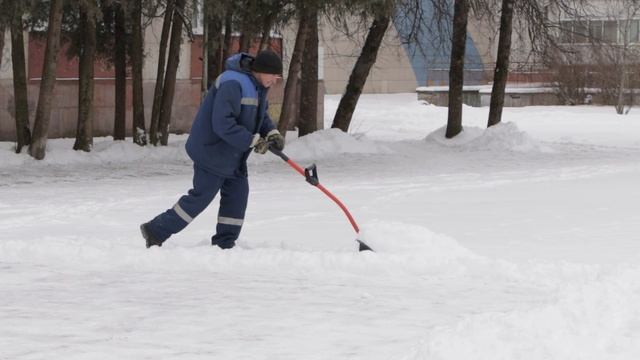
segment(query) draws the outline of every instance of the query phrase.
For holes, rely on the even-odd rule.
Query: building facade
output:
[[[580,59],[573,59],[571,70],[563,64],[551,69],[547,60],[532,55],[529,41],[526,35],[526,18],[514,22],[515,29],[512,43],[511,66],[509,81],[510,85],[527,86],[558,82],[557,74],[577,73],[585,75],[582,88],[599,86],[596,81],[589,82],[596,68],[623,69],[623,80],[627,81],[626,87],[640,87],[640,6],[629,0],[592,0],[590,6],[571,14],[561,12],[549,6],[547,15],[552,19],[560,46],[582,55]],[[446,35],[451,30],[446,23],[438,27],[435,20],[436,16],[430,0],[419,0],[425,12],[416,42],[403,43],[400,35],[407,32],[406,24],[397,17],[387,30],[375,64],[370,73],[364,88],[364,93],[392,93],[413,92],[422,87],[444,87],[448,86],[450,45]],[[348,36],[331,26],[329,19],[321,19],[319,53],[319,129],[323,124],[323,94],[340,94],[344,91],[366,35],[366,26]],[[194,23],[194,42],[184,41],[182,45],[170,129],[176,133],[187,132],[200,103],[202,74],[202,40],[200,24],[196,15]],[[465,85],[487,85],[491,83],[497,49],[498,31],[495,26],[497,19],[492,22],[469,17],[465,64]],[[74,137],[77,119],[77,59],[66,59],[64,46],[60,52],[49,133],[51,138]],[[105,136],[112,133],[115,97],[113,69],[102,63],[96,63],[95,71],[94,122],[94,136]],[[13,117],[13,93],[10,39],[7,31],[0,72],[0,141],[12,141],[15,136],[15,121]],[[155,19],[145,31],[145,59],[143,75],[145,118],[149,122],[155,83],[162,19]],[[45,40],[25,32],[30,118],[34,116],[39,89]],[[281,51],[286,73],[295,42],[297,25],[292,23],[275,36],[272,45]],[[282,80],[270,92],[271,110],[277,120],[283,95]],[[622,60],[615,56],[603,64],[603,57],[595,58],[594,45],[599,49],[612,49],[613,55],[625,55]],[[132,108],[131,87],[128,83],[127,96],[127,134],[131,136]],[[530,104],[520,100],[523,95],[516,95],[512,104]],[[563,60],[568,61],[567,55],[561,54]],[[550,94],[545,90],[545,100]]]

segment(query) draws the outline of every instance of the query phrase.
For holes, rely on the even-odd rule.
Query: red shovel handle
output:
[[[344,204],[339,199],[318,182],[317,171],[315,164],[305,169],[304,169],[288,157],[281,151],[270,145],[269,149],[272,153],[280,157],[299,173],[306,178],[308,182],[319,189],[340,207],[347,217],[356,233],[359,233],[359,228],[353,217]]]

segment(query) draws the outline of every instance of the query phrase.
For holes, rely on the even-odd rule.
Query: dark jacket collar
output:
[[[241,52],[230,57],[225,61],[225,70],[229,70],[239,72],[244,74],[248,76],[256,86],[258,88],[263,91],[267,89],[262,85],[255,77],[250,69],[251,64],[255,58],[249,54]]]

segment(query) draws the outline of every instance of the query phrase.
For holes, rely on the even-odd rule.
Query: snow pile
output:
[[[387,153],[390,151],[385,147],[377,144],[363,137],[357,138],[338,129],[333,128],[315,132],[296,139],[287,144],[285,151],[289,155],[298,159],[317,159],[342,154],[366,154]]]
[[[441,264],[463,259],[479,259],[480,257],[476,255],[456,242],[456,240],[441,234],[437,234],[422,226],[415,225],[396,222],[386,222],[378,221],[367,224],[360,232],[359,239],[374,249],[376,253],[392,254],[415,255],[420,257],[431,264]]]
[[[418,140],[431,131],[446,122],[447,108],[430,105],[426,105],[422,102],[418,101],[415,93],[407,94],[365,94],[360,97],[349,127],[349,133],[364,134],[369,138],[382,141]],[[341,95],[326,95],[325,99],[324,124],[326,128],[330,128],[333,122],[334,115],[341,99]]]
[[[105,164],[112,163],[119,164],[143,161],[160,162],[190,162],[184,147],[188,135],[172,135],[168,146],[149,146],[141,147],[133,143],[130,137],[124,141],[113,141],[111,137],[95,138],[92,152],[77,151],[73,150],[74,139],[52,139],[47,141],[47,152],[44,160],[40,162],[35,160],[29,156],[26,147],[22,154],[14,154],[14,144],[7,142],[0,142],[0,163],[9,166],[15,166],[41,164],[59,165],[80,164]],[[294,158],[303,160],[323,158],[341,154],[365,154],[386,153],[390,152],[387,148],[364,138],[357,138],[338,129],[326,129],[298,138],[287,141],[286,153]],[[275,161],[275,157],[269,156],[263,157],[253,155],[249,158],[251,162]]]
[[[427,135],[425,139],[427,143],[431,144],[435,144],[447,147],[458,147],[463,148],[476,139],[481,137],[484,132],[484,130],[480,128],[471,126],[464,126],[463,131],[456,136],[450,139],[448,139],[445,137],[447,125],[441,127]]]
[[[559,293],[557,302],[541,307],[502,313],[488,313],[470,316],[453,326],[436,327],[430,331],[427,340],[406,360],[488,359],[494,360],[529,359],[634,359],[640,351],[640,310],[637,305],[640,300],[640,268],[634,267],[617,271],[603,279],[565,286]]]
[[[349,205],[357,219],[367,219],[359,236],[376,252],[358,252],[354,234],[339,209],[273,155],[252,155],[249,160],[263,162],[251,168],[251,203],[237,248],[223,251],[209,244],[217,222],[216,202],[161,248],[146,249],[137,226],[175,203],[191,182],[190,161],[184,151],[185,135],[171,136],[169,147],[139,147],[131,142],[99,138],[92,153],[72,151],[73,139],[50,140],[46,159],[40,162],[12,152],[12,143],[0,142],[0,359],[73,358],[82,359],[141,358],[201,359],[481,359],[579,359],[640,359],[640,216],[637,209],[640,174],[640,116],[617,117],[611,108],[583,107],[505,108],[506,123],[484,130],[487,108],[465,108],[464,132],[454,139],[444,140],[444,128],[423,138],[446,123],[447,109],[419,104],[413,94],[362,96],[351,129],[367,136],[363,138],[328,129],[300,139],[288,135],[286,153],[293,159],[322,158],[321,175],[327,170],[326,186]],[[554,156],[535,152],[553,142]]]
[[[393,222],[372,222],[361,231],[359,238],[373,248],[375,252],[357,252],[357,243],[353,241],[353,248],[340,251],[301,251],[284,248],[263,247],[247,248],[242,241],[232,250],[223,251],[205,241],[190,245],[177,241],[170,241],[161,248],[144,249],[141,237],[134,231],[128,239],[116,238],[108,242],[94,236],[69,235],[65,236],[44,236],[35,241],[26,241],[19,239],[6,239],[0,243],[0,261],[36,264],[46,264],[57,267],[76,269],[110,270],[119,269],[127,271],[136,270],[158,271],[164,269],[174,271],[238,271],[245,268],[251,271],[256,268],[279,270],[293,268],[307,272],[339,271],[348,273],[393,272],[399,269],[412,273],[452,273],[484,259],[461,246],[453,239],[420,226]]]
[[[0,142],[0,163],[9,166],[18,166],[27,165],[32,166],[41,164],[56,165],[83,164],[117,164],[132,163],[142,161],[183,162],[190,161],[184,147],[187,135],[173,135],[168,146],[148,146],[142,147],[133,143],[130,137],[124,141],[115,141],[110,137],[95,138],[93,150],[89,152],[73,150],[74,139],[51,139],[47,141],[46,157],[41,161],[36,160],[29,156],[26,147],[21,154],[15,154],[15,145],[8,142]]]
[[[458,148],[468,151],[503,151],[526,152],[550,152],[549,148],[540,144],[525,132],[519,130],[515,123],[510,122],[506,122],[484,129],[476,127],[464,127],[463,131],[452,139],[445,139],[446,126],[440,128],[428,135],[425,140],[429,143],[434,143],[442,146]]]

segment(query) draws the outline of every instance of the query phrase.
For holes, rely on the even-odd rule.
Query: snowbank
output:
[[[326,185],[348,204],[356,217],[364,221],[360,237],[377,251],[358,253],[354,235],[338,208],[279,163],[253,167],[252,190],[246,225],[236,248],[225,252],[208,244],[216,225],[217,207],[214,203],[183,231],[160,248],[145,249],[137,226],[176,202],[191,182],[190,161],[184,151],[185,135],[171,137],[169,147],[143,147],[109,138],[96,139],[92,153],[74,152],[72,139],[51,140],[45,161],[35,161],[25,154],[14,155],[11,142],[0,145],[0,359],[140,359],[144,358],[199,359],[492,359],[640,359],[640,255],[638,201],[640,116],[616,117],[610,108],[583,107],[505,108],[506,123],[484,130],[487,109],[465,107],[464,134],[445,141],[446,108],[421,105],[412,94],[362,96],[352,126],[355,136],[328,129],[303,138],[287,137],[286,153],[294,160],[325,158],[321,167],[332,171]],[[276,156],[251,156],[250,162],[282,162]],[[555,154],[537,154],[552,141]],[[332,96],[326,104],[337,106],[338,96]]]
[[[508,122],[506,123],[501,123],[485,129],[470,126],[464,127],[463,131],[452,139],[446,139],[445,135],[446,131],[446,126],[440,128],[428,135],[425,139],[428,143],[451,148],[458,148],[467,151],[503,151],[526,152],[548,152],[553,151],[548,147],[540,144],[525,132],[519,130],[515,123]]]
[[[636,306],[640,300],[640,267],[631,267],[616,272],[598,280],[570,285],[560,290],[557,301],[540,307],[504,313],[488,313],[470,316],[452,326],[438,327],[429,331],[427,338],[406,360],[428,359],[433,360],[464,359],[492,360],[577,359],[634,359],[640,351],[640,309]]]
[[[331,128],[315,132],[298,138],[294,138],[295,134],[288,134],[286,140],[285,153],[296,161],[303,161],[316,160],[326,158],[330,158],[345,154],[366,154],[389,153],[390,151],[386,146],[376,143],[364,137],[360,137],[345,133],[338,129]],[[253,162],[272,161],[277,158],[271,156],[266,157],[256,156],[251,156],[248,161]]]
[[[45,159],[38,161],[29,156],[26,147],[21,154],[15,154],[15,144],[8,142],[0,142],[0,161],[1,165],[13,166],[30,165],[28,166],[48,165],[93,164],[122,164],[143,161],[183,162],[190,161],[184,149],[187,135],[172,135],[169,145],[156,147],[150,146],[141,147],[133,143],[130,138],[124,141],[113,141],[112,137],[95,138],[92,152],[77,151],[73,150],[74,139],[48,139]]]
[[[340,271],[346,272],[393,271],[398,268],[420,273],[428,269],[432,272],[449,272],[463,264],[472,264],[484,259],[461,246],[453,239],[417,225],[377,221],[364,226],[359,238],[374,248],[375,252],[357,252],[357,243],[353,241],[353,248],[342,252],[300,251],[284,248],[247,248],[241,239],[237,247],[229,251],[223,251],[205,242],[193,245],[169,242],[162,248],[143,249],[137,233],[132,234],[132,239],[115,239],[111,242],[102,241],[98,237],[90,238],[79,236],[45,236],[35,242],[16,239],[6,239],[0,243],[0,262],[18,261],[23,263],[44,264],[67,268],[102,270],[160,270],[181,271],[198,270],[235,271],[239,269],[260,267],[274,269],[295,268],[313,272]],[[448,265],[454,268],[445,269]]]
[[[365,225],[361,231],[359,238],[379,253],[414,255],[420,256],[427,262],[434,264],[440,264],[462,259],[479,259],[480,257],[460,245],[453,239],[445,235],[435,233],[425,227],[412,224],[407,224],[395,222],[387,222],[377,221]]]
[[[143,161],[160,162],[191,162],[184,148],[188,135],[172,135],[168,146],[149,146],[141,147],[135,144],[129,138],[125,141],[113,141],[111,137],[98,138],[94,139],[94,147],[91,152],[77,151],[73,150],[74,139],[48,139],[45,159],[41,161],[35,160],[28,155],[26,149],[20,154],[14,154],[14,144],[7,142],[0,142],[0,165],[15,166],[38,164],[58,165],[81,164],[119,164]],[[304,160],[332,157],[344,154],[363,154],[386,153],[390,152],[387,148],[363,137],[359,138],[343,132],[338,129],[326,129],[298,138],[287,138],[286,153],[293,158]],[[277,157],[269,156],[261,157],[254,154],[249,158],[251,162],[276,161]]]

